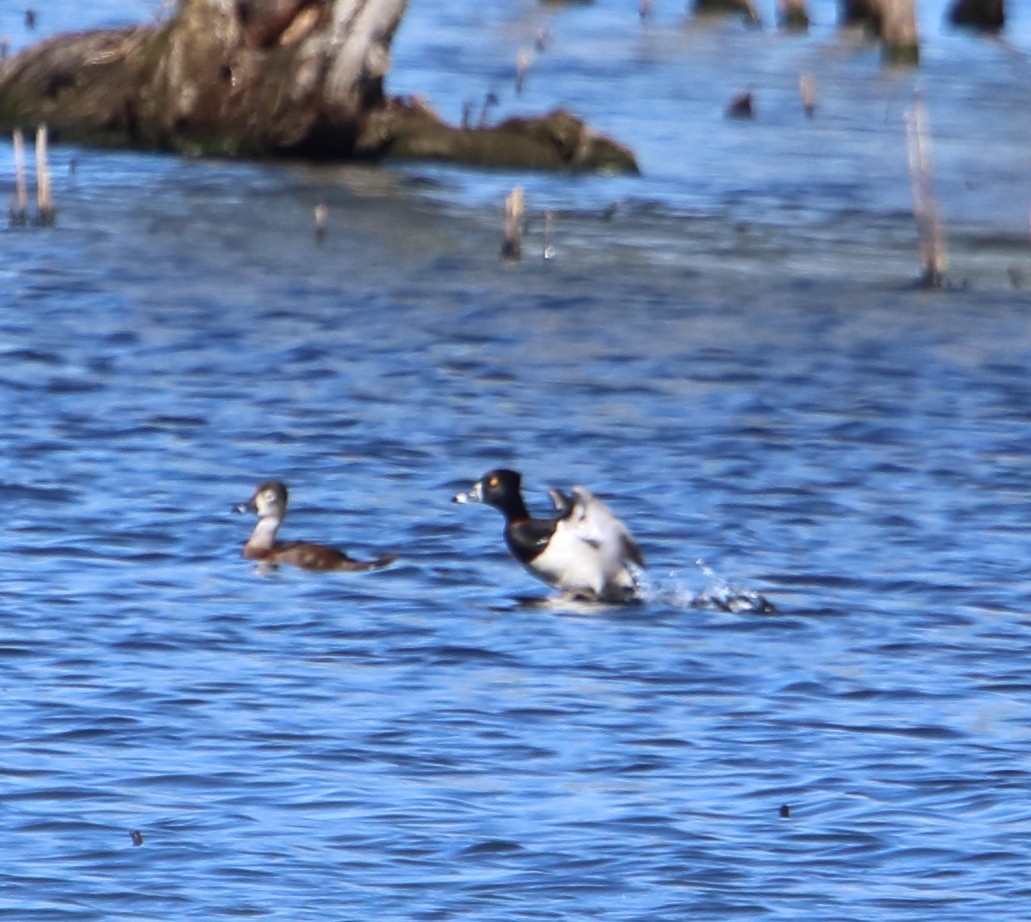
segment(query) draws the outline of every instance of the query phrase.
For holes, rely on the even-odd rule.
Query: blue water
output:
[[[502,59],[545,18],[555,37],[513,109],[568,104],[636,148],[646,174],[639,180],[471,172],[416,164],[375,169],[234,164],[68,148],[54,150],[57,227],[0,228],[0,497],[4,510],[0,661],[0,917],[21,920],[218,919],[616,919],[1026,920],[1031,899],[1031,740],[1027,718],[1031,518],[1031,248],[1027,236],[1027,14],[1015,8],[1008,46],[942,32],[932,4],[923,9],[926,65],[916,74],[882,73],[876,52],[836,35],[829,3],[809,38],[685,27],[682,11],[660,10],[646,31],[616,2],[549,12],[514,1],[483,9],[415,3],[395,47],[396,90],[426,92],[452,118],[462,102],[448,81],[501,82]],[[550,594],[506,555],[496,512],[449,503],[452,493],[499,463],[522,469],[531,507],[545,509],[547,486],[586,483],[629,523],[650,564],[645,605],[596,611],[526,603]],[[251,522],[229,511],[268,476],[290,484],[293,506],[283,534],[401,558],[391,569],[363,575],[260,574],[238,556]],[[900,118],[918,84],[930,96],[939,191],[950,240],[949,287],[921,292]],[[500,262],[500,197],[517,182],[526,185],[531,216],[522,263]],[[150,3],[98,3],[88,23],[75,3],[55,2],[42,11],[61,29],[150,16]],[[800,60],[815,71],[822,107],[808,123],[792,98]],[[725,122],[725,100],[749,82],[760,96],[756,123]],[[728,613],[706,599],[768,597],[775,613]],[[554,210],[554,258],[543,260],[543,209]],[[311,210],[328,206],[327,237],[316,245]],[[20,45],[20,18],[5,8],[0,26]],[[741,52],[732,72],[719,63],[720,44]],[[780,102],[764,103],[766,77],[777,82]]]

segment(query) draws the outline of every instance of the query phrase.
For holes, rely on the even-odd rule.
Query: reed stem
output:
[[[12,200],[9,217],[11,226],[25,225],[27,219],[27,189],[25,173],[24,133],[19,129],[15,129],[12,136],[15,174],[15,193]]]
[[[922,97],[918,95],[912,108],[905,114],[908,162],[913,198],[913,205],[918,234],[918,248],[922,271],[921,283],[928,288],[940,288],[943,283],[947,260],[945,237],[940,215],[938,202],[933,189],[933,167],[932,144],[928,123],[927,107]]]
[[[36,139],[36,168],[37,190],[37,223],[42,226],[48,226],[53,224],[56,216],[56,210],[52,201],[50,172],[48,162],[48,129],[44,123],[37,128]]]
[[[518,262],[521,258],[521,248],[522,228],[524,212],[524,189],[517,185],[505,199],[505,212],[504,237],[501,254],[504,259],[510,262]]]

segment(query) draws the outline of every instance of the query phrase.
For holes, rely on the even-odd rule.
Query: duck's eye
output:
[[[275,501],[276,496],[274,491],[268,490],[263,493],[263,499],[267,502],[271,502]]]
[[[494,488],[499,486],[499,479],[496,475],[489,478],[487,483],[489,487]]]

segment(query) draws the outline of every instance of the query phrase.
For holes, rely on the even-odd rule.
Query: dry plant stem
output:
[[[53,223],[55,215],[55,209],[52,202],[50,172],[48,162],[48,133],[46,125],[42,125],[37,128],[36,141],[37,208],[37,222],[42,225],[48,225]]]
[[[552,242],[553,234],[554,220],[555,216],[553,211],[549,210],[545,212],[544,239],[543,259],[548,260],[554,258],[555,254],[555,249]]]
[[[321,244],[325,241],[328,213],[326,205],[322,203],[317,203],[314,208],[314,213],[315,239],[317,244]]]
[[[803,74],[799,76],[799,90],[805,114],[809,117],[814,116],[816,105],[816,96],[815,79],[809,74]]]
[[[27,188],[25,174],[25,161],[24,136],[22,130],[18,129],[12,133],[16,189],[10,216],[10,224],[15,225],[24,224],[27,216]]]
[[[917,226],[919,255],[923,272],[922,281],[925,286],[931,288],[942,287],[946,265],[946,251],[944,235],[937,200],[933,190],[933,171],[932,150],[926,106],[923,100],[918,98],[906,117],[907,153],[914,205],[914,214]]]
[[[524,211],[524,189],[517,185],[505,199],[505,215],[504,238],[502,248],[502,256],[507,261],[515,262],[521,259],[521,247],[522,227]]]

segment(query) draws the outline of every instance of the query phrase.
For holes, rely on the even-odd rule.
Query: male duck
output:
[[[642,555],[627,528],[604,503],[582,487],[574,487],[570,496],[549,489],[556,513],[554,518],[532,518],[527,511],[521,492],[521,474],[510,469],[496,469],[487,473],[466,492],[455,494],[453,501],[459,503],[481,502],[496,507],[505,517],[504,537],[509,550],[535,576],[574,598],[603,602],[630,602],[638,599],[639,588],[635,570],[645,566]]]
[[[249,501],[235,507],[238,512],[255,512],[258,516],[258,521],[251,536],[243,546],[242,555],[245,559],[260,561],[264,565],[288,564],[312,571],[365,571],[385,567],[397,559],[391,555],[383,555],[371,561],[359,561],[332,547],[301,541],[276,541],[276,535],[285,518],[288,501],[287,487],[280,480],[270,480],[260,484]]]

